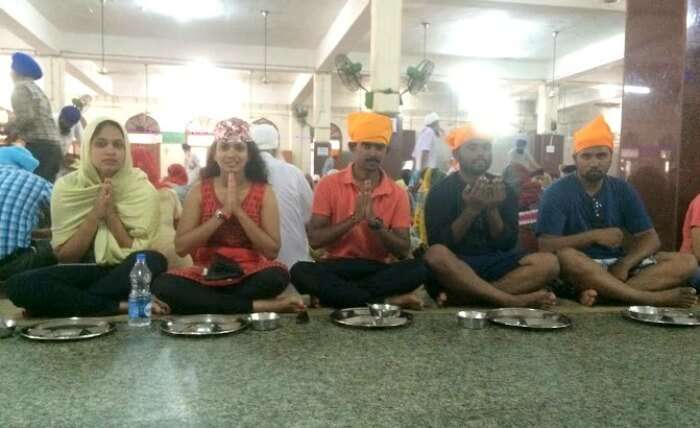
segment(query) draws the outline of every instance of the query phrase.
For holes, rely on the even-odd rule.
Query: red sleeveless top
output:
[[[276,261],[271,261],[254,249],[251,242],[237,218],[233,216],[219,226],[219,227],[210,237],[204,246],[195,250],[193,254],[194,266],[186,268],[169,271],[169,274],[185,277],[207,286],[224,286],[236,284],[247,277],[266,268],[278,267],[287,270],[286,266]],[[238,263],[244,271],[244,275],[237,278],[211,281],[204,278],[204,270],[209,267],[215,255],[227,258]],[[252,183],[246,197],[241,201],[241,209],[260,227],[261,221],[262,205],[266,188],[266,184]],[[200,225],[209,220],[223,205],[216,196],[213,179],[206,179],[201,182],[201,200]]]

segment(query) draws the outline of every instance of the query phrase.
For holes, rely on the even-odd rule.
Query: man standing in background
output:
[[[57,121],[59,132],[61,139],[61,149],[63,154],[72,153],[79,153],[79,147],[82,137],[82,126],[80,125],[81,111],[76,107],[72,105],[63,107],[60,112]]]
[[[21,52],[17,52],[12,55],[11,74],[14,85],[11,102],[15,118],[8,126],[16,132],[18,139],[25,141],[25,146],[40,163],[34,173],[52,183],[54,182],[63,160],[60,145],[60,139],[59,132],[53,117],[50,103],[47,97],[35,82],[43,76],[41,68],[37,62],[30,56]]]
[[[251,126],[251,136],[261,152],[261,156],[268,170],[268,177],[278,202],[280,220],[281,246],[278,256],[278,260],[290,268],[299,261],[311,261],[305,227],[306,222],[310,220],[313,194],[301,170],[294,166],[277,158],[279,145],[279,132],[271,125],[265,124]]]
[[[425,127],[418,135],[412,156],[414,161],[414,172],[419,172],[426,168],[437,168],[444,172],[448,170],[449,166],[450,154],[448,149],[442,143],[439,124],[440,119],[437,113],[433,112],[425,116],[424,123]]]
[[[527,168],[528,172],[532,172],[537,170],[541,168],[539,164],[535,160],[531,154],[527,149],[528,141],[522,138],[518,138],[515,142],[516,147],[510,150],[508,154],[509,164],[519,164]]]
[[[200,167],[201,166],[200,161],[196,154],[192,152],[190,144],[185,143],[182,146],[185,158],[184,164],[187,171],[188,179],[188,184],[191,184],[198,179]]]

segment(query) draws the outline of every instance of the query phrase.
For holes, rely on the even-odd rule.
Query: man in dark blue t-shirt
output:
[[[457,305],[484,303],[500,306],[546,306],[554,304],[556,298],[553,293],[544,290],[545,286],[557,276],[559,269],[557,259],[553,255],[541,253],[528,255],[516,250],[518,234],[518,198],[515,192],[498,178],[486,173],[491,166],[492,152],[490,138],[477,134],[470,126],[453,131],[448,138],[448,144],[452,147],[454,156],[459,162],[460,170],[450,175],[430,190],[425,207],[425,219],[430,247],[424,257],[433,274],[426,285],[427,292],[441,304],[445,303]]]
[[[600,116],[574,135],[574,158],[577,172],[556,182],[544,193],[540,205],[536,230],[541,250],[558,253],[563,279],[574,287],[582,304],[593,305],[599,297],[634,304],[689,307],[696,302],[695,289],[680,286],[691,277],[698,264],[691,255],[676,253],[656,253],[660,246],[660,240],[638,194],[627,182],[607,175],[612,161],[613,135],[604,119]]]

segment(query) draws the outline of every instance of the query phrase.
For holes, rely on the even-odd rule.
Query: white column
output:
[[[330,142],[331,107],[332,99],[332,81],[330,73],[315,73],[313,77],[313,106],[310,123],[314,128],[314,142]],[[304,158],[304,171],[310,171],[311,154]],[[313,171],[318,175],[319,171]]]
[[[289,145],[288,149],[292,151],[293,159],[293,163],[303,171],[308,172],[303,167],[303,160],[302,152],[308,152],[308,145],[303,138],[302,129],[292,110],[290,113],[289,124]]]
[[[371,35],[370,58],[370,75],[371,79],[370,86],[374,94],[373,111],[391,115],[399,113],[399,94],[384,94],[376,92],[390,89],[397,92],[400,88],[401,39],[402,29],[402,0],[372,0],[371,9]]]
[[[47,57],[42,59],[42,65],[44,77],[43,88],[45,93],[49,99],[54,113],[58,112],[62,107],[66,105],[65,101],[65,80],[66,70],[65,59],[58,57]]]
[[[331,73],[315,73],[313,79],[313,110],[310,122],[314,128],[314,141],[324,142],[328,142],[330,138],[331,108],[331,93],[332,89],[331,82]]]

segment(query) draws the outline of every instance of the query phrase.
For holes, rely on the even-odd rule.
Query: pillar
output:
[[[395,91],[400,90],[401,41],[402,29],[402,0],[372,0],[371,7],[370,83],[370,87],[374,94],[373,111],[395,116],[399,111],[399,94],[384,94],[376,92],[388,89]]]
[[[327,143],[330,141],[330,133],[331,115],[332,99],[331,95],[332,87],[332,78],[330,73],[316,73],[313,77],[313,108],[310,122],[314,129],[314,143],[320,142]],[[309,171],[312,169],[310,163],[310,156],[306,156],[305,161],[305,171]],[[320,171],[312,171],[317,175]]]
[[[620,150],[620,161],[628,179],[639,191],[660,236],[663,250],[677,250],[680,245],[680,231],[688,204],[700,190],[700,131],[696,124],[700,113],[700,21],[698,17],[700,0],[636,0],[627,4],[627,13],[624,80],[625,89],[623,97]]]
[[[50,101],[53,112],[57,112],[66,105],[65,94],[65,78],[66,72],[65,59],[58,57],[45,57],[42,62],[42,67],[44,75],[43,80],[44,80],[43,87],[45,93]]]

